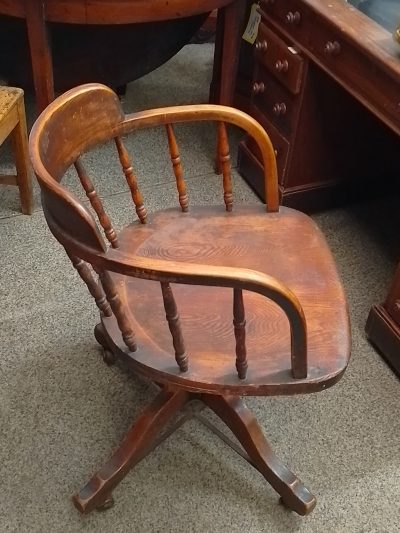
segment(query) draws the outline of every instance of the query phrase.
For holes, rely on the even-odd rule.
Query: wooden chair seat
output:
[[[156,212],[151,218],[151,224],[133,223],[119,233],[120,249],[132,255],[178,261],[252,269],[274,276],[297,295],[303,308],[308,326],[308,375],[306,379],[293,380],[291,369],[289,324],[284,312],[274,303],[260,295],[249,292],[245,293],[246,325],[246,339],[248,363],[247,378],[239,381],[235,365],[235,339],[232,326],[232,317],[227,311],[232,305],[232,293],[228,288],[185,285],[173,285],[173,291],[179,311],[189,360],[189,370],[182,374],[176,364],[159,284],[136,278],[113,274],[120,296],[129,312],[140,350],[131,354],[125,345],[114,318],[105,318],[103,322],[111,338],[138,371],[156,376],[157,381],[175,383],[187,389],[252,395],[289,394],[321,390],[337,382],[347,365],[349,354],[349,328],[346,301],[334,261],[322,234],[309,217],[292,209],[281,207],[279,212],[265,217],[264,206],[236,207],[234,213],[228,213],[221,207],[194,207],[187,214],[175,209]]]
[[[185,411],[186,404],[195,400],[213,410],[234,433],[242,448],[214,427],[216,433],[255,467],[276,490],[287,507],[302,515],[310,513],[317,501],[295,475],[286,468],[274,454],[255,419],[240,396],[306,393],[321,390],[335,383],[341,376],[348,363],[350,348],[348,315],[345,297],[334,262],[324,238],[312,220],[303,214],[280,206],[275,155],[269,136],[254,119],[236,109],[210,105],[184,106],[145,111],[125,116],[116,95],[109,89],[97,84],[89,84],[70,91],[53,102],[37,121],[32,131],[30,143],[33,164],[41,187],[44,212],[50,229],[63,246],[80,276],[85,282],[100,311],[100,323],[95,326],[95,337],[104,349],[104,360],[110,364],[121,358],[160,387],[160,392],[142,412],[110,459],[72,499],[81,512],[108,508],[112,503],[111,492],[129,471],[175,429],[194,414],[210,428],[211,423],[191,408]],[[188,194],[173,124],[205,120],[216,122],[218,166],[222,173],[223,207],[196,207]],[[164,127],[177,188],[177,201],[181,207],[148,214],[123,136],[142,128]],[[113,140],[130,190],[138,220],[117,233],[79,156],[105,141]],[[226,122],[240,127],[257,142],[263,159],[267,204],[242,207],[234,204]],[[87,208],[61,184],[64,173],[72,164],[75,168],[99,224]],[[168,424],[180,411],[184,411],[174,425]]]

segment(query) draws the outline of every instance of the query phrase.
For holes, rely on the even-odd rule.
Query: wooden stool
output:
[[[0,87],[0,146],[10,134],[15,159],[16,171],[16,175],[0,175],[0,184],[15,185],[19,187],[22,214],[32,214],[32,195],[30,169],[27,140],[27,131],[23,95],[24,93],[22,89],[9,87]]]

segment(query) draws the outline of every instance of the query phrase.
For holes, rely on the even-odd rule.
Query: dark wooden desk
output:
[[[216,99],[222,103],[232,103],[234,89],[233,84],[236,76],[237,60],[246,0],[117,0],[0,0],[0,14],[26,19],[34,83],[38,108],[42,110],[54,97],[54,83],[51,42],[48,36],[48,23],[58,23],[78,25],[122,25],[167,21],[192,17],[218,9],[218,28],[219,34],[216,47],[214,77],[218,82],[214,82]],[[76,79],[74,83],[83,83]],[[90,81],[99,81],[97,78]]]
[[[356,196],[381,172],[384,160],[385,188],[392,187],[400,173],[400,162],[397,154],[400,148],[400,47],[389,32],[343,0],[261,0],[262,21],[255,46],[242,44],[236,95],[236,105],[250,113],[265,126],[276,146],[283,203],[306,210],[317,209],[339,202],[348,197],[350,187]],[[242,143],[239,153],[239,168],[243,175],[261,196],[261,172],[258,155],[250,143]]]
[[[394,41],[392,34],[344,0],[260,0],[262,20],[255,46],[242,44],[236,92],[236,105],[250,113],[261,122],[269,133],[276,151],[281,195],[284,203],[305,210],[319,209],[342,202],[352,195],[358,198],[369,188],[373,194],[398,190],[400,170],[400,45]],[[385,303],[372,308],[367,327],[368,336],[400,374],[400,269]],[[239,151],[239,170],[260,196],[262,175],[259,154],[252,143],[247,139],[241,143]]]

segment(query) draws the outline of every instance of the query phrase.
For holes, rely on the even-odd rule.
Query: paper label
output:
[[[256,3],[253,3],[251,9],[249,19],[245,30],[242,37],[245,41],[253,45],[258,35],[258,30],[261,19],[261,15],[258,10],[260,6]]]

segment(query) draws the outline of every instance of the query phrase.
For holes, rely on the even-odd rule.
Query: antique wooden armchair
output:
[[[95,337],[104,348],[106,361],[111,364],[117,357],[126,360],[134,371],[151,379],[161,388],[159,394],[144,410],[112,457],[73,499],[81,513],[112,504],[111,492],[132,467],[165,438],[161,433],[173,416],[190,400],[199,400],[214,411],[229,427],[244,448],[230,442],[258,470],[280,495],[285,505],[303,516],[315,507],[316,499],[273,453],[254,417],[240,397],[248,395],[287,395],[320,391],[334,384],[342,375],[349,360],[349,322],[344,292],[330,252],[322,235],[312,220],[302,213],[279,206],[275,156],[269,137],[254,119],[235,109],[213,105],[196,105],[157,109],[124,116],[117,97],[109,88],[98,84],[89,84],[69,91],[49,105],[36,122],[30,135],[30,151],[34,169],[42,190],[43,209],[50,229],[62,245],[97,303],[102,321],[95,327]],[[223,176],[223,206],[193,207],[189,204],[173,123],[204,121],[217,122],[217,152]],[[137,130],[156,126],[165,127],[176,182],[180,207],[148,214],[122,137]],[[86,150],[113,138],[131,192],[138,219],[117,234],[79,158]],[[254,138],[264,159],[267,207],[261,204],[234,208],[226,122],[241,127]],[[60,184],[64,173],[73,164],[109,245],[88,208]]]

